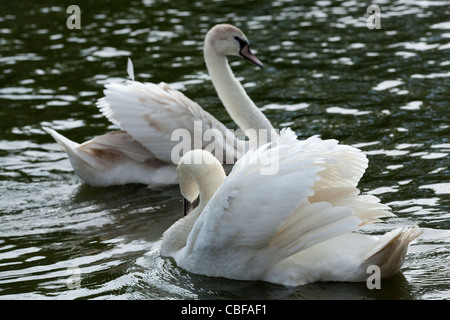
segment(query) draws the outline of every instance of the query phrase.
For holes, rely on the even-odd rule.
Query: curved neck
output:
[[[219,171],[217,166],[217,170],[211,171],[213,170],[206,170],[209,171],[196,176],[195,180],[194,180],[198,187],[200,200],[198,207],[202,210],[204,209],[209,201],[223,182],[225,180],[226,176],[225,172],[221,166]]]
[[[226,56],[218,53],[206,40],[204,50],[204,57],[209,74],[218,95],[230,116],[245,133],[251,141],[255,141],[259,142],[258,136],[259,130],[265,130],[266,134],[264,138],[270,141],[278,136],[270,122],[252,101],[240,83],[235,77],[228,63]]]
[[[221,164],[217,160],[217,164],[213,165],[188,165],[181,163],[179,167],[184,165],[187,170],[178,170],[186,175],[182,181],[180,178],[180,188],[187,186],[187,189],[193,182],[195,185],[199,192],[200,201],[198,206],[190,213],[185,217],[179,220],[174,224],[164,233],[163,240],[161,244],[160,251],[163,256],[172,256],[176,254],[184,247],[186,246],[189,235],[194,227],[195,223],[202,213],[208,202],[226,178],[226,175]]]

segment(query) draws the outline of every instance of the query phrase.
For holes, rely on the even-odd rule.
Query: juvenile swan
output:
[[[261,280],[291,286],[296,286],[318,281],[367,281],[367,266],[376,265],[380,267],[382,277],[388,277],[398,272],[405,258],[408,244],[421,233],[417,226],[396,229],[380,237],[371,236],[355,233],[359,226],[383,215],[384,206],[379,204],[375,197],[361,197],[357,206],[335,205],[333,198],[334,188],[327,187],[344,178],[333,166],[340,163],[336,142],[332,140],[319,141],[313,138],[298,142],[293,131],[284,130],[278,140],[245,154],[235,165],[227,178],[220,162],[205,150],[194,150],[183,156],[177,168],[181,192],[190,203],[199,196],[200,201],[198,207],[177,222],[164,233],[160,250],[161,256],[173,258],[179,266],[190,272],[212,276],[244,280]],[[327,201],[323,194],[328,194],[331,200]],[[322,201],[315,198],[322,193]]]
[[[113,83],[105,85],[104,96],[97,104],[101,112],[123,131],[103,135],[80,145],[69,140],[50,128],[44,128],[62,147],[68,155],[76,174],[87,183],[94,186],[105,186],[130,183],[159,184],[176,184],[176,167],[178,155],[171,152],[177,148],[182,152],[196,148],[207,148],[216,151],[215,156],[223,163],[233,163],[245,153],[246,143],[238,138],[218,120],[180,92],[171,88],[165,83],[156,84],[134,81],[133,68],[128,67],[131,80],[124,83]],[[225,107],[233,119],[247,134],[250,140],[259,143],[255,133],[257,129],[267,129],[269,140],[277,135],[270,122],[254,104],[232,72],[228,64],[226,56],[240,56],[260,67],[263,65],[250,50],[249,41],[242,31],[232,25],[222,24],[215,26],[207,33],[204,44],[204,58],[213,83]],[[186,144],[181,148],[179,138],[172,139],[172,134],[181,129],[186,129],[191,139],[200,138],[200,142],[182,141]],[[196,134],[194,122],[198,124],[201,131]],[[202,140],[207,131],[214,135]]]

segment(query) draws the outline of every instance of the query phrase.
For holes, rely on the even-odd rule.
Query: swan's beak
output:
[[[250,47],[248,43],[244,44],[239,52],[241,56],[246,59],[258,66],[258,67],[263,68],[263,65],[261,61],[251,52]]]
[[[184,217],[188,215],[191,212],[197,207],[199,202],[199,198],[198,198],[193,202],[188,201],[187,199],[183,197],[183,213],[182,217]]]

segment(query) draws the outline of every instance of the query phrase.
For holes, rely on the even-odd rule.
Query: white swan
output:
[[[298,141],[294,133],[285,129],[279,139],[254,151],[250,151],[237,162],[227,178],[220,163],[207,151],[195,150],[188,153],[182,158],[178,166],[180,188],[184,197],[191,202],[199,196],[200,201],[198,207],[174,224],[164,233],[160,249],[161,256],[173,258],[179,266],[193,273],[243,280],[261,280],[291,286],[296,286],[318,281],[367,281],[367,266],[376,265],[381,269],[381,277],[389,277],[398,271],[403,263],[409,243],[422,232],[417,226],[394,230],[380,237],[352,233],[362,224],[367,223],[389,214],[376,198],[371,196],[359,197],[353,206],[339,205],[346,200],[331,197],[329,201],[316,198],[327,193],[334,194],[340,181],[352,186],[352,177],[339,169],[339,165],[345,167],[350,163],[342,163],[339,147],[335,141],[310,138],[304,141]],[[270,175],[264,175],[264,171],[275,166],[276,172]]]
[[[218,120],[180,92],[172,89],[165,83],[157,84],[134,81],[134,71],[129,66],[128,70],[132,80],[125,83],[114,83],[105,85],[104,96],[97,104],[101,112],[112,122],[119,126],[122,132],[103,135],[80,145],[69,140],[50,128],[44,128],[65,150],[77,175],[90,185],[101,186],[130,183],[159,184],[176,184],[176,160],[174,164],[172,151],[177,147],[182,148],[181,153],[187,149],[196,148],[207,148],[219,151],[215,153],[221,162],[233,163],[245,153],[247,143],[239,139]],[[227,63],[227,55],[241,56],[262,68],[262,64],[250,51],[249,42],[243,32],[234,26],[224,24],[213,27],[206,35],[204,49],[204,56],[211,78],[222,101],[233,119],[248,134],[250,141],[258,142],[257,129],[266,129],[268,133],[261,142],[269,140],[277,135],[269,121],[254,104],[232,72]],[[179,147],[180,140],[172,141],[172,133],[178,129],[185,129],[190,137],[202,139],[206,133],[214,132],[219,139],[202,140],[199,144],[189,143],[189,148]],[[199,124],[201,134],[195,135],[195,124]],[[129,146],[127,141],[133,141]]]

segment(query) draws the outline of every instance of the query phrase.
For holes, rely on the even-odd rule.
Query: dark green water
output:
[[[20,0],[0,2],[0,299],[112,299],[254,299],[450,299],[450,293],[450,21],[450,1],[374,1],[381,9],[381,29],[368,29],[366,8],[373,3],[362,1],[252,1],[241,3],[225,1],[76,1],[81,9],[81,29],[69,30],[66,25],[68,2]],[[401,273],[381,283],[381,289],[369,290],[365,283],[321,283],[293,288],[258,282],[233,281],[189,274],[159,256],[158,248],[162,233],[180,217],[182,207],[177,186],[151,190],[138,185],[104,188],[92,188],[82,183],[74,174],[65,154],[40,126],[49,125],[74,141],[82,142],[116,128],[99,114],[94,102],[101,97],[105,81],[126,77],[126,58],[132,57],[137,80],[169,83],[197,102],[231,128],[235,127],[220,103],[208,78],[201,51],[204,34],[212,25],[225,22],[235,24],[244,30],[265,68],[260,70],[239,59],[231,59],[232,67],[253,99],[277,128],[291,126],[301,138],[317,135],[361,148],[369,157],[370,165],[359,186],[363,192],[377,195],[398,216],[367,228],[367,232],[376,234],[417,222],[425,233],[412,244]],[[79,268],[80,281],[73,289],[71,267]]]

